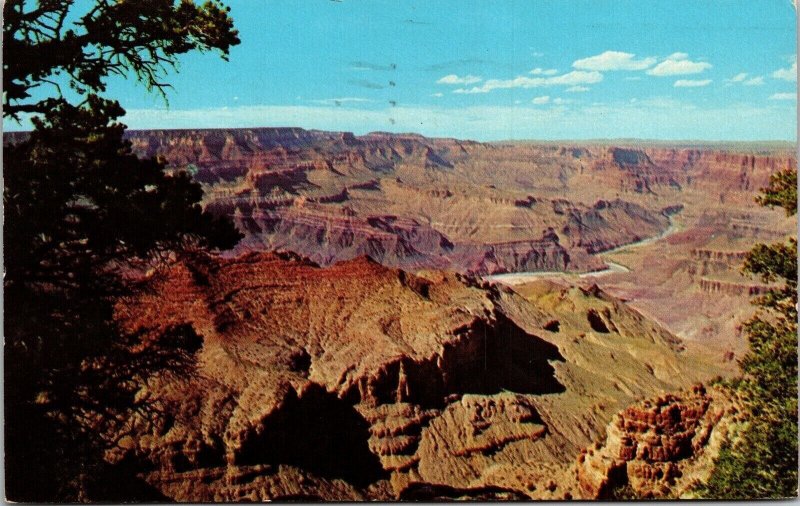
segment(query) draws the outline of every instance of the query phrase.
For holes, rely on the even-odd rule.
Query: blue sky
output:
[[[242,41],[226,63],[212,54],[190,54],[181,58],[180,73],[170,75],[169,105],[130,80],[110,80],[109,95],[120,100],[129,113],[124,120],[132,128],[295,126],[362,133],[379,130],[486,140],[627,138],[725,140],[796,140],[796,14],[790,0],[727,1],[527,0],[470,1],[388,0],[227,0]]]

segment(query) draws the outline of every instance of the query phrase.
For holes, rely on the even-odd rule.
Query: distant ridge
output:
[[[491,141],[486,144],[525,145],[525,144],[540,145],[618,146],[631,147],[645,147],[649,146],[687,148],[699,147],[704,148],[715,148],[766,149],[795,149],[798,145],[796,141],[774,140],[735,141],[727,140],[698,140],[680,139],[672,140],[625,138],[598,138],[592,139],[520,140],[513,140]]]
[[[303,135],[338,136],[369,139],[374,138],[415,139],[450,139],[492,145],[603,146],[638,147],[713,148],[741,151],[753,151],[796,150],[798,145],[797,141],[777,140],[759,140],[745,141],[677,139],[673,140],[625,138],[567,139],[517,139],[486,141],[477,141],[452,137],[429,137],[413,132],[399,132],[373,131],[359,136],[347,131],[333,131],[286,126],[265,126],[261,127],[207,128],[134,129],[125,130],[125,137],[130,138],[149,133],[179,133],[250,132]],[[30,131],[3,132],[3,143],[18,142],[27,138]]]

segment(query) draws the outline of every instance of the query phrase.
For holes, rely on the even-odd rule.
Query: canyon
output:
[[[132,414],[106,432],[109,462],[137,462],[143,479],[168,499],[183,501],[282,500],[297,498],[321,500],[481,498],[589,498],[595,491],[573,478],[580,452],[603,438],[613,414],[655,393],[682,388],[725,372],[712,362],[685,349],[679,339],[599,288],[561,287],[549,281],[527,284],[517,291],[470,276],[436,270],[416,275],[360,257],[324,268],[294,254],[253,252],[229,259],[197,254],[150,273],[137,293],[119,300],[115,314],[123,329],[140,341],[142,349],[166,347],[178,337],[196,344],[182,371],[166,370],[143,379]]]
[[[188,169],[205,187],[207,208],[232,217],[247,236],[235,253],[245,250],[292,250],[324,265],[366,254],[385,265],[409,268],[438,268],[477,274],[539,270],[583,271],[603,267],[590,254],[663,232],[668,225],[668,209],[645,208],[639,203],[619,198],[565,198],[563,192],[545,190],[565,177],[556,153],[534,183],[523,184],[516,173],[521,157],[536,159],[536,155],[512,152],[494,146],[450,139],[429,139],[413,135],[372,134],[363,136],[288,129],[276,130],[197,132],[136,132],[130,137],[136,152],[146,157],[158,153],[177,169]],[[640,189],[658,183],[626,181],[622,185]]]
[[[233,218],[246,237],[228,257],[248,251],[292,251],[324,266],[365,255],[384,265],[412,271],[439,269],[474,275],[552,271],[578,274],[604,271],[609,264],[622,266],[599,277],[569,278],[567,283],[596,283],[683,338],[721,357],[741,356],[744,344],[739,325],[751,309],[748,299],[766,287],[740,273],[741,258],[754,243],[779,241],[796,231],[796,219],[754,204],[753,198],[775,172],[797,164],[791,145],[778,143],[540,142],[502,142],[488,143],[405,134],[373,133],[365,135],[287,128],[256,129],[131,131],[127,134],[137,155],[163,157],[171,171],[187,170],[204,186],[206,208]]]
[[[781,241],[796,231],[796,219],[755,204],[753,198],[776,171],[797,165],[792,147],[772,144],[710,144],[638,142],[481,142],[427,138],[414,134],[324,132],[294,128],[130,131],[126,133],[136,155],[161,158],[170,173],[187,172],[202,185],[205,209],[232,219],[245,238],[232,251],[186,253],[157,265],[137,280],[136,290],[116,301],[115,320],[143,353],[190,343],[178,366],[137,377],[136,406],[110,424],[85,423],[107,442],[106,461],[135,467],[138,476],[165,499],[181,501],[296,500],[597,499],[628,493],[654,498],[685,497],[707,475],[724,439],[742,423],[739,402],[711,384],[738,373],[737,361],[747,348],[740,325],[752,312],[750,298],[770,287],[739,272],[747,251],[757,242]]]

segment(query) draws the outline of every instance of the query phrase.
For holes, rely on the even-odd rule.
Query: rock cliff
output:
[[[380,133],[357,136],[348,133],[309,131],[292,127],[239,130],[140,131],[128,133],[136,152],[145,156],[163,156],[174,170],[189,170],[204,186],[208,209],[233,217],[247,237],[238,251],[285,249],[295,251],[324,265],[366,254],[390,266],[443,268],[476,273],[533,270],[593,270],[601,264],[589,255],[660,234],[669,227],[665,209],[680,209],[687,193],[700,191],[718,198],[736,201],[767,181],[770,173],[793,162],[790,155],[781,152],[752,154],[700,149],[589,146],[578,148],[531,144],[503,145]],[[544,251],[537,242],[546,229],[553,229],[564,252],[553,260],[539,261]],[[513,243],[514,259],[505,258],[509,243]]]
[[[186,170],[203,185],[206,207],[217,214],[230,216],[246,237],[234,254],[254,250],[290,250],[326,265],[366,254],[386,265],[410,269],[437,268],[480,274],[536,270],[588,271],[602,268],[602,261],[591,255],[664,233],[670,226],[668,216],[683,208],[692,217],[718,209],[752,208],[752,195],[767,183],[772,172],[797,164],[790,148],[750,145],[667,146],[629,143],[565,145],[546,143],[484,143],[407,134],[372,133],[367,135],[288,128],[256,128],[251,129],[127,131],[126,135],[138,155],[163,157],[172,171]],[[786,232],[732,216],[726,228],[743,236],[779,238]],[[19,141],[25,134],[6,134],[6,142]],[[542,238],[551,229],[558,241]]]
[[[691,390],[675,395],[662,395],[653,400],[644,401],[628,408],[617,415],[608,427],[606,441],[581,452],[577,460],[576,475],[582,497],[592,499],[610,498],[625,488],[632,497],[651,498],[676,498],[689,491],[692,486],[707,479],[713,467],[713,461],[730,426],[737,419],[738,409],[722,390],[707,391],[702,385],[697,385]]]
[[[139,155],[164,157],[170,171],[189,171],[202,185],[208,210],[231,217],[246,236],[237,249],[216,257],[192,254],[153,271],[140,281],[135,293],[118,301],[115,315],[123,331],[140,340],[137,350],[169,352],[190,343],[178,366],[136,380],[136,408],[105,427],[86,424],[108,441],[107,461],[133,468],[162,495],[179,501],[595,498],[630,492],[651,497],[678,496],[705,473],[736,408],[713,389],[684,389],[734,368],[732,360],[744,347],[739,322],[752,311],[747,298],[766,287],[739,274],[738,265],[754,241],[782,240],[797,225],[769,210],[753,209],[752,196],[774,172],[797,163],[791,150],[742,146],[562,145],[543,143],[484,143],[381,133],[365,135],[286,128],[231,130],[139,131],[126,134]],[[573,286],[543,280],[510,288],[480,280],[478,276],[504,272],[601,270],[603,252],[624,268]],[[724,361],[686,348],[698,342],[716,344]],[[663,239],[612,253],[617,247],[668,233]]]
[[[159,373],[141,379],[136,409],[109,435],[108,461],[135,463],[144,479],[165,496],[181,501],[333,499],[565,497],[570,488],[552,478],[567,475],[580,450],[601,436],[612,415],[638,397],[673,389],[699,378],[697,365],[682,357],[680,341],[595,287],[587,290],[546,284],[530,286],[519,292],[458,275],[432,271],[416,275],[383,266],[364,257],[323,268],[293,254],[253,253],[232,260],[196,255],[151,273],[136,294],[119,300],[115,314],[125,332],[138,337],[142,349],[169,345],[178,338],[197,343],[185,370]]]

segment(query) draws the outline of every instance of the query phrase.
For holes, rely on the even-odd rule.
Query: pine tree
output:
[[[192,335],[178,333],[144,352],[132,353],[133,343],[114,326],[113,299],[129,290],[131,276],[167,256],[187,254],[194,249],[227,249],[242,237],[229,220],[215,218],[201,208],[202,190],[187,174],[166,175],[161,160],[137,158],[124,138],[123,110],[119,103],[102,97],[108,75],[131,75],[162,94],[168,87],[163,78],[178,56],[191,50],[218,51],[224,58],[238,39],[227,9],[213,0],[197,6],[192,0],[92,0],[7,0],[3,7],[3,59],[4,117],[32,116],[34,128],[26,140],[4,146],[4,282],[6,497],[14,501],[161,500],[124,465],[113,467],[103,461],[104,441],[91,428],[115,423],[132,409],[136,380],[154,369],[181,367],[198,344]]]
[[[781,286],[754,300],[759,310],[744,326],[748,338],[749,350],[740,363],[743,375],[734,385],[745,404],[749,422],[736,440],[725,444],[715,464],[715,468],[708,482],[699,490],[703,496],[716,499],[744,499],[796,497],[798,492],[798,422],[797,239],[793,238],[784,243],[758,244],[749,252],[742,271],[758,276],[765,282],[781,282]],[[795,168],[773,174],[769,185],[756,200],[763,205],[783,207],[789,216],[797,213],[797,172]]]

